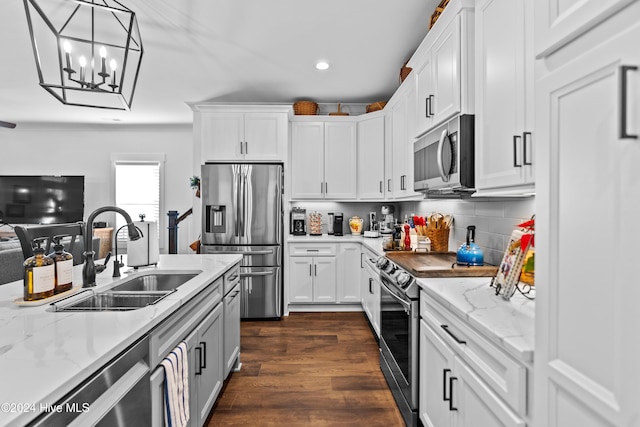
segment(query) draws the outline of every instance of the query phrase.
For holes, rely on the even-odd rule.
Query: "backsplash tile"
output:
[[[423,217],[434,212],[454,215],[454,221],[449,239],[449,251],[455,251],[466,239],[466,228],[470,225],[476,225],[476,242],[483,249],[486,262],[497,265],[501,260],[512,232],[518,224],[530,218],[535,212],[535,197],[513,200],[509,199],[485,200],[478,201],[473,199],[457,200],[427,200],[415,202],[403,202],[399,204],[399,213],[397,217],[401,220],[407,215],[414,213]]]

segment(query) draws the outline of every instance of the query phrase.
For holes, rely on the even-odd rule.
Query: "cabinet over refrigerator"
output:
[[[280,318],[282,314],[282,274],[283,209],[282,204],[283,182],[283,164],[249,163],[207,163],[202,166],[202,253],[242,253],[243,257],[240,271],[241,281],[241,318]]]

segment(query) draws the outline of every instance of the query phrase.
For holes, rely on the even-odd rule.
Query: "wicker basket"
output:
[[[430,22],[429,29],[431,29],[438,19],[441,14],[444,10],[450,0],[442,0],[435,10],[431,17]]]
[[[448,252],[449,228],[441,228],[437,229],[433,228],[426,228],[426,234],[431,242],[431,251],[438,252]]]
[[[366,107],[366,113],[368,113],[381,110],[384,108],[387,103],[386,101],[379,101],[381,102],[377,102],[370,104],[369,103]]]
[[[319,107],[316,102],[304,100],[305,101],[300,101],[293,103],[293,107],[295,115],[317,115],[319,111]]]
[[[412,70],[412,68],[407,66],[408,61],[404,63],[403,66],[400,71],[400,83],[404,82],[404,81],[408,75],[409,75]]]
[[[347,116],[350,114],[341,110],[341,104],[339,103],[337,104],[338,108],[338,111],[336,112],[330,112],[329,115],[332,116]]]

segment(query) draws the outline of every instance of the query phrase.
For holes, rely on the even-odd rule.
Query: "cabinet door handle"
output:
[[[380,181],[379,184],[380,192],[382,195],[383,191],[383,181]]]
[[[373,279],[371,278],[369,278],[369,293],[372,294],[373,294],[372,285]]]
[[[197,363],[195,375],[201,375],[202,373],[202,367],[201,369],[202,363],[202,353],[201,355],[202,349],[198,346],[194,348],[195,353],[196,351]]]
[[[309,275],[312,276],[312,264],[309,264]]]
[[[524,132],[523,135],[523,164],[526,165],[532,165],[532,161],[531,160],[527,161],[527,143],[529,140],[529,147],[532,148],[531,143],[531,132]]]
[[[360,260],[361,261],[360,264],[361,264],[360,266],[361,270],[363,267],[364,269],[363,260],[364,253],[359,254],[361,255]]]
[[[443,401],[450,401],[451,397],[452,396],[447,397],[447,391],[446,393],[447,385],[447,374],[451,372],[451,370],[449,369],[443,369]]]
[[[324,194],[324,184],[325,183],[321,182],[321,194]]]
[[[202,352],[201,365],[201,369],[206,369],[206,342],[200,342],[200,343],[202,347]]]
[[[391,179],[388,179],[387,182],[387,191],[390,192],[391,192]]]
[[[319,252],[319,249],[306,249],[306,252]]]
[[[429,118],[430,114],[430,100],[431,100],[430,96],[429,96],[425,98],[425,117],[428,118]]]
[[[513,167],[521,167],[522,165],[523,164],[518,164],[517,159],[518,159],[517,152],[518,139],[522,138],[521,137],[520,135],[514,135],[513,138]]]
[[[455,406],[454,408],[453,399],[453,381],[457,381],[457,377],[450,376],[449,380],[449,410],[452,411],[458,411],[458,410]]]
[[[429,116],[432,116],[436,115],[433,113],[433,102],[435,98],[435,96],[433,95],[429,95]]]
[[[241,154],[245,154],[243,152],[243,143],[244,142],[240,141],[240,146]]]
[[[317,276],[317,264],[314,264],[314,275]]]
[[[244,142],[245,146],[245,154],[248,154],[248,142],[246,141]]]
[[[639,67],[635,66],[620,66],[620,94],[619,98],[620,102],[620,124],[619,135],[620,139],[638,139],[638,135],[628,134],[627,131],[627,104],[628,90],[627,71],[637,71]]]
[[[466,344],[466,341],[462,340],[461,340],[457,337],[448,329],[448,325],[441,325],[441,328],[450,336],[459,344]]]
[[[328,186],[327,182],[324,183],[325,191],[325,195],[328,194]]]

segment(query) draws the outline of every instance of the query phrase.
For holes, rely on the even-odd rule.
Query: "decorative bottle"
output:
[[[50,297],[54,295],[55,283],[55,272],[54,261],[45,255],[45,250],[41,246],[41,242],[44,238],[39,239],[35,239],[34,242],[37,246],[34,250],[34,255],[26,259],[23,264],[24,268],[24,301],[34,301]]]
[[[54,293],[57,294],[70,290],[73,285],[73,257],[71,253],[67,252],[61,242],[61,238],[65,236],[54,236],[54,251],[47,256],[54,261],[55,271],[55,286]]]

